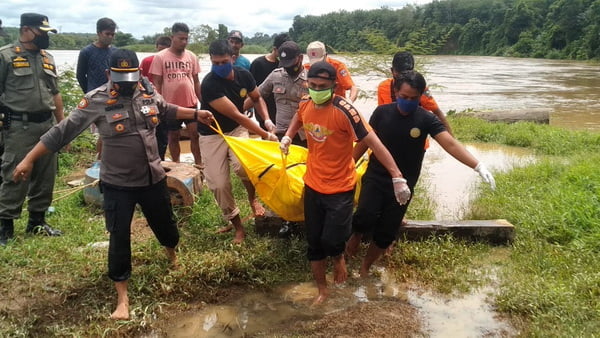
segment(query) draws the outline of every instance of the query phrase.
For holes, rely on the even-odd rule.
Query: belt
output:
[[[12,111],[10,113],[9,111],[10,117],[10,119],[16,121],[23,121],[24,119],[24,115],[28,116],[26,120],[29,122],[38,123],[44,122],[51,118],[52,116],[52,111],[39,112],[33,113],[20,113]]]

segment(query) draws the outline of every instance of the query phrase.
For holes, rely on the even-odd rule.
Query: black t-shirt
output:
[[[392,103],[379,106],[374,111],[369,122],[379,138],[391,154],[406,180],[407,179],[409,186],[414,186],[420,174],[423,159],[425,152],[424,145],[428,135],[435,136],[441,132],[446,131],[445,127],[437,117],[433,114],[420,107],[413,113],[406,116],[402,115],[397,109],[396,103]],[[370,156],[368,168],[365,175],[373,178],[378,177],[382,177],[389,178],[389,173],[374,156]]]
[[[278,61],[274,62],[269,61],[264,55],[257,58],[251,63],[250,70],[256,81],[257,86],[261,84],[274,69],[278,68]],[[276,120],[276,106],[273,94],[265,99],[269,115],[274,124]],[[264,127],[263,122],[262,116],[258,114],[255,116],[263,128]]]
[[[234,66],[234,80],[223,79],[219,77],[212,72],[208,73],[204,78],[201,84],[201,91],[202,95],[201,104],[201,109],[205,109],[211,111],[224,133],[232,131],[240,125],[238,123],[222,114],[211,107],[210,102],[225,96],[234,104],[241,113],[243,113],[243,104],[248,94],[256,88],[255,80],[249,71],[240,67]],[[198,123],[198,130],[201,135],[209,135],[216,134],[214,131],[204,124]]]

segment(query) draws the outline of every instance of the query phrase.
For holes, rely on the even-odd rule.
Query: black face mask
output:
[[[50,36],[46,34],[38,35],[36,34],[34,40],[33,38],[32,43],[36,45],[39,49],[47,49],[49,46],[50,41],[49,37]]]
[[[135,91],[137,85],[137,81],[133,82],[124,81],[122,82],[115,82],[116,86],[117,84],[118,90],[116,87],[115,89],[119,94],[119,95],[127,97],[132,97]]]
[[[300,61],[299,63],[290,67],[284,67],[284,69],[290,76],[294,77],[296,76],[301,72],[302,68],[302,64]]]

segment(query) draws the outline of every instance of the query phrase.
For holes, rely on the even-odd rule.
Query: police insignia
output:
[[[109,99],[105,102],[109,105],[112,105],[116,103],[117,101],[117,99],[112,98],[110,99]]]
[[[89,102],[85,97],[81,99],[77,106],[78,109],[85,109],[89,104]]]
[[[420,129],[415,127],[410,130],[410,136],[413,138],[418,138],[421,134],[421,133]]]
[[[112,115],[112,119],[115,120],[117,120],[123,117],[123,114],[119,113],[116,113]]]
[[[151,120],[153,124],[157,124],[158,122],[158,118],[155,116],[151,118]]]
[[[245,98],[247,94],[247,90],[246,88],[242,88],[241,90],[240,88],[240,97],[244,98],[244,96]]]
[[[125,130],[125,126],[122,124],[120,123],[115,126],[115,130],[118,132],[123,132]]]

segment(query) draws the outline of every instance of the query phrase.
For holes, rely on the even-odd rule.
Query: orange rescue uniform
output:
[[[336,86],[333,93],[346,98],[346,91],[351,89],[355,85],[346,66],[343,62],[327,57],[326,57],[325,61],[331,64],[335,68],[336,72]],[[303,66],[308,70],[312,66],[308,63]]]

